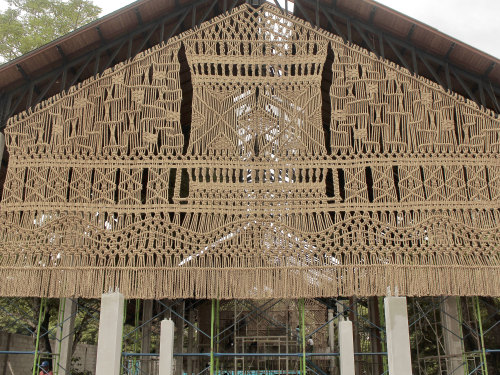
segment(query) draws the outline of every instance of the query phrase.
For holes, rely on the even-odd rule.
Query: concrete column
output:
[[[57,375],[70,375],[74,329],[74,325],[77,305],[76,302],[69,298],[62,298],[60,301],[61,306],[60,310],[58,336],[60,341],[58,346],[59,358],[57,364]]]
[[[384,301],[386,328],[387,344],[389,375],[412,375],[410,344],[406,297],[386,297]]]
[[[99,328],[96,368],[96,375],[120,375],[120,364],[122,348],[123,321],[124,313],[124,296],[118,292],[102,294]]]
[[[447,356],[446,365],[448,374],[459,375],[465,375],[465,367],[463,361],[462,335],[459,318],[458,309],[459,298],[450,296],[445,298],[441,305],[441,317],[445,350]]]
[[[173,355],[174,343],[174,323],[171,319],[161,321],[160,351],[159,364],[159,375],[174,375],[174,359]]]
[[[351,321],[343,319],[339,321],[339,341],[340,363],[340,375],[354,375],[355,373],[354,351],[353,330],[353,326]]]
[[[345,318],[345,314],[346,310],[344,304],[340,302],[337,300],[336,304],[337,310],[337,312],[339,316],[338,320],[340,321],[344,319]]]

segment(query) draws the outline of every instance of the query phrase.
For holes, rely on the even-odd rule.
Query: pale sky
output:
[[[378,2],[437,29],[459,40],[495,57],[500,58],[500,0],[377,0]],[[107,14],[133,2],[129,0],[93,0],[94,3],[103,9],[102,16]],[[5,0],[0,0],[0,9],[4,10],[7,6]]]

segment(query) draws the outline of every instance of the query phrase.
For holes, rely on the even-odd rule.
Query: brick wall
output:
[[[33,358],[33,354],[0,354],[0,374],[5,375],[21,375],[32,374]],[[0,351],[33,351],[35,342],[32,336],[0,332]],[[77,344],[73,357],[79,359],[75,368],[79,370],[88,370],[93,374],[95,374],[97,346],[84,344]],[[58,347],[55,342],[51,340],[51,345],[53,350]]]

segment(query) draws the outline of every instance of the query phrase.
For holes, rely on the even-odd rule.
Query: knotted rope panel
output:
[[[108,71],[10,120],[5,134],[10,156],[0,215],[0,295],[99,297],[103,291],[118,287],[128,298],[249,298],[357,295],[384,295],[389,287],[407,295],[500,295],[500,124],[495,114],[397,66],[266,4],[256,10],[246,4]],[[193,93],[191,103],[182,98],[179,56],[186,54]],[[181,107],[191,109],[191,122],[181,124]]]

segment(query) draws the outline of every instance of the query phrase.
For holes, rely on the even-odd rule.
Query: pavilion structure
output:
[[[95,374],[312,374],[488,374],[500,365],[500,191],[500,67],[496,59],[370,0],[258,2],[141,0],[0,67],[0,112],[3,183],[0,211],[0,295],[7,301],[0,309],[10,316],[19,298],[35,297],[40,306],[34,351],[15,353],[34,357],[32,372],[37,375],[42,360],[49,358],[56,374],[70,374],[75,325],[87,315],[99,320]],[[51,327],[47,313],[56,299],[60,299],[57,329]],[[5,368],[15,374],[7,357],[16,354],[8,349],[2,352]],[[52,335],[57,350],[41,350],[43,340],[49,348]]]

